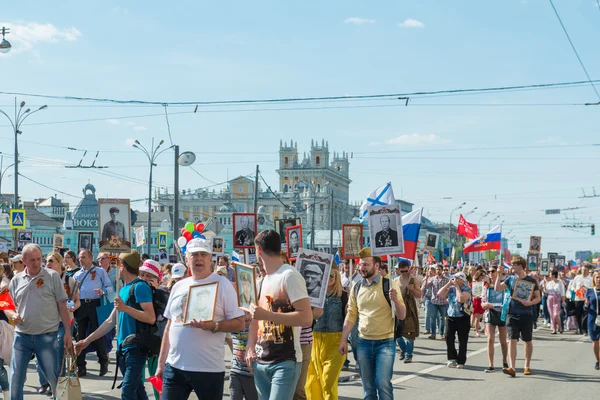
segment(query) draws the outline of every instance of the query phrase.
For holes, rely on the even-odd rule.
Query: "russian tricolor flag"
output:
[[[483,251],[492,250],[501,250],[501,234],[502,228],[500,224],[488,232],[486,235],[471,241],[465,244],[463,251],[463,253],[467,253]]]
[[[403,232],[404,240],[404,253],[400,254],[395,254],[394,256],[411,260],[415,260],[415,258],[420,230],[423,207],[419,209],[411,212],[402,217]]]

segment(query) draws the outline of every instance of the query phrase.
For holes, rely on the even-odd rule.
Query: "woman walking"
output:
[[[547,306],[550,317],[550,325],[552,330],[551,334],[556,334],[558,330],[562,335],[563,331],[560,314],[561,312],[561,307],[565,302],[565,286],[558,278],[558,271],[552,270],[550,275],[551,279],[545,283],[545,291],[547,298]]]
[[[397,342],[401,350],[400,360],[404,360],[404,363],[411,363],[413,358],[414,342],[419,335],[419,323],[417,303],[417,299],[421,297],[420,281],[415,277],[411,277],[409,273],[410,270],[408,262],[403,260],[399,262],[397,269],[399,275],[396,282],[400,288],[406,307],[406,316],[403,322],[401,336],[397,338]]]
[[[487,344],[489,367],[483,371],[487,373],[491,373],[495,371],[494,364],[495,342],[496,328],[498,328],[499,338],[501,346],[503,364],[503,368],[508,368],[507,357],[508,350],[506,320],[510,296],[504,291],[496,292],[493,285],[489,285],[484,291],[481,305],[484,310],[484,319],[487,338]],[[488,272],[491,280],[495,281],[497,274],[497,266],[490,266]]]
[[[473,297],[473,312],[471,316],[471,327],[474,327],[475,331],[475,336],[480,338],[480,322],[485,310],[482,307],[482,296],[486,286],[488,286],[484,283],[485,273],[483,270],[477,270],[473,276],[473,280],[470,285],[473,290],[473,285],[483,285],[483,291],[476,293]]]
[[[448,318],[445,338],[447,349],[448,367],[452,368],[463,369],[467,358],[467,347],[469,336],[470,327],[471,297],[471,290],[466,282],[467,278],[463,272],[459,272],[443,287],[438,291],[437,296],[448,296]],[[457,353],[455,342],[456,334],[458,334],[459,348]]]
[[[596,360],[595,369],[600,371],[600,324],[599,309],[600,300],[599,302],[600,292],[600,272],[595,272],[592,277],[593,281],[593,288],[589,288],[586,293],[585,304],[588,310],[588,331],[593,344],[593,350]]]

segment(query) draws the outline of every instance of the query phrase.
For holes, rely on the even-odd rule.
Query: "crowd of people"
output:
[[[226,254],[214,260],[211,242],[198,237],[188,242],[184,262],[166,266],[134,251],[114,256],[102,252],[94,259],[90,251],[45,254],[34,244],[25,245],[20,255],[10,258],[0,253],[4,268],[0,291],[9,293],[17,309],[0,313],[15,331],[10,360],[10,376],[4,368],[8,360],[0,359],[0,384],[5,398],[22,399],[27,369],[33,357],[37,368],[40,394],[56,397],[60,377],[70,374],[87,376],[87,353],[96,352],[100,377],[108,374],[111,349],[116,344],[116,365],[122,376],[121,395],[123,399],[148,399],[144,384],[147,377],[154,377],[156,399],[185,399],[194,391],[199,398],[222,399],[226,377],[225,349],[228,345],[232,354],[228,391],[232,400],[337,399],[340,372],[350,368],[348,354],[351,349],[366,399],[393,399],[392,375],[396,357],[405,364],[413,362],[416,340],[422,333],[430,340],[445,340],[448,368],[465,368],[469,338],[486,334],[489,366],[483,372],[495,373],[495,341],[498,336],[502,358],[502,372],[511,377],[517,376],[517,341],[524,341],[523,375],[532,375],[533,332],[540,318],[554,335],[570,330],[591,337],[596,371],[600,361],[600,320],[598,316],[600,273],[587,264],[576,270],[552,270],[547,277],[528,270],[526,260],[515,255],[508,268],[493,262],[461,268],[439,264],[423,268],[411,267],[408,261],[400,260],[392,271],[380,257],[373,256],[369,247],[361,249],[355,268],[349,261],[331,265],[323,308],[311,306],[306,281],[285,254],[278,232],[268,229],[255,236],[257,283],[256,301],[240,309],[235,272]],[[190,288],[217,283],[213,319],[205,320],[187,319]],[[65,354],[76,359],[74,365],[66,365]],[[419,320],[420,308],[424,308],[424,327]]]

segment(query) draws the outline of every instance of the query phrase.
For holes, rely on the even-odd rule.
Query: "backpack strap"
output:
[[[384,296],[390,307],[391,307],[391,300],[389,296],[390,284],[390,280],[382,277],[382,288]],[[354,285],[353,290],[355,298],[356,299],[358,299],[358,295],[360,288],[362,285],[362,281],[357,281]]]

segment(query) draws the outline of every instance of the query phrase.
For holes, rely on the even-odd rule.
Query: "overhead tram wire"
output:
[[[57,193],[58,193],[71,197],[79,199],[81,199],[81,196],[76,196],[59,190],[48,186],[44,184],[30,178],[20,173],[19,172],[19,176],[33,183],[43,187],[51,190]]]

